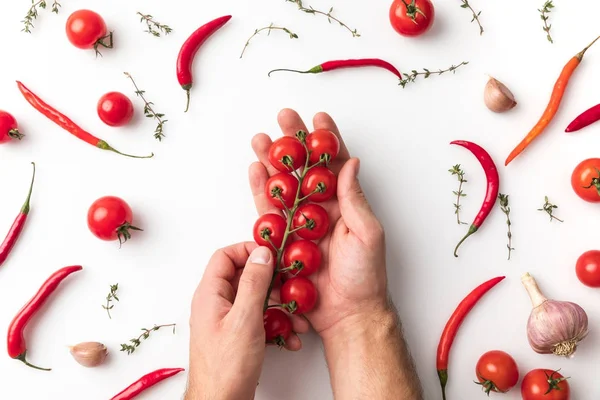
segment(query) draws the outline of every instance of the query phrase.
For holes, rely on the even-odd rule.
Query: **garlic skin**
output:
[[[71,347],[70,348],[70,352],[74,359],[82,366],[90,368],[101,365],[105,360],[108,354],[107,348],[104,344],[97,342],[83,342]]]
[[[517,105],[514,96],[510,90],[501,82],[492,77],[489,78],[484,90],[484,101],[487,108],[496,113],[502,113],[508,111]]]
[[[588,335],[588,317],[585,311],[577,304],[570,302],[551,300],[544,297],[533,277],[527,272],[521,279],[532,301],[533,308],[528,320],[527,329],[528,341],[534,351],[541,354],[554,354],[560,356],[571,356],[576,350],[578,343]]]

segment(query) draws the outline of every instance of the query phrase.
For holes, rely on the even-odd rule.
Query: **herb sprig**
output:
[[[268,30],[267,36],[269,36],[271,32],[275,30],[279,30],[284,32],[288,34],[290,39],[297,39],[298,35],[285,27],[275,26],[272,22],[270,25],[259,29],[255,29],[254,33],[250,37],[245,44],[240,56],[240,60],[242,58],[247,48],[250,44],[251,40],[262,31]]]
[[[108,295],[106,297],[106,305],[102,305],[102,306],[107,312],[110,319],[112,319],[110,312],[111,308],[112,310],[114,306],[115,305],[110,303],[114,300],[118,302],[119,301],[120,301],[118,297],[117,298],[118,284],[110,285],[110,291]]]
[[[314,15],[318,14],[327,17],[330,24],[333,21],[337,22],[341,26],[348,30],[352,35],[354,37],[359,37],[361,36],[356,29],[352,29],[347,25],[337,18],[332,15],[334,10],[332,6],[328,12],[321,11],[313,8],[312,6],[306,7],[303,5],[302,0],[285,0],[286,2],[290,2],[296,4],[299,10],[308,14],[312,14]]]
[[[560,222],[565,222],[553,215],[553,211],[559,207],[549,202],[548,196],[545,196],[545,202],[542,208],[538,209],[538,211],[542,211],[546,212],[549,216],[550,217],[550,221],[556,220]]]
[[[175,334],[175,330],[176,324],[170,324],[166,325],[154,325],[154,327],[149,329],[145,328],[142,328],[143,333],[136,338],[130,339],[128,342],[132,344],[125,343],[121,344],[121,348],[120,351],[125,352],[129,355],[135,352],[136,349],[141,345],[142,341],[147,340],[150,336],[151,332],[157,331],[162,328],[169,327],[173,327],[173,334]]]
[[[457,69],[469,63],[464,61],[457,65],[453,65],[447,69],[435,71],[430,71],[429,69],[423,68],[422,73],[416,70],[412,70],[410,74],[406,73],[402,73],[405,79],[400,80],[399,85],[405,88],[408,83],[415,82],[416,78],[421,75],[426,79],[433,75],[441,75],[447,72],[451,72],[455,74]]]
[[[460,221],[459,215],[461,208],[460,199],[467,196],[467,194],[463,193],[462,188],[463,184],[468,180],[464,179],[465,173],[460,164],[457,164],[447,171],[453,176],[456,176],[459,183],[458,191],[453,191],[453,193],[457,198],[454,204],[456,217],[458,225],[467,223]]]
[[[33,21],[36,20],[39,14],[39,9],[46,9],[47,5],[47,0],[31,0],[31,6],[23,20],[21,21],[24,25],[23,32],[30,33],[34,26]],[[61,6],[58,0],[53,0],[51,7],[51,12],[58,14]]]
[[[509,195],[504,195],[506,194],[499,193],[498,197],[500,205],[502,211],[506,216],[507,232],[508,242],[507,246],[508,250],[508,260],[512,259],[511,258],[511,252],[515,249],[512,246],[512,237],[511,226],[512,224],[510,218],[510,212],[511,210],[509,204]]]
[[[154,136],[157,140],[161,141],[165,136],[163,130],[164,124],[169,121],[164,119],[165,115],[161,113],[156,113],[153,108],[154,103],[147,101],[144,95],[146,91],[140,90],[133,78],[128,72],[124,72],[125,76],[130,79],[133,84],[135,88],[135,94],[141,98],[145,102],[144,109],[144,113],[147,118],[153,118],[157,121],[157,125],[154,132]]]
[[[153,16],[149,14],[144,14],[140,12],[136,12],[140,17],[140,22],[145,22],[147,26],[147,30],[144,31],[156,37],[161,37],[161,32],[166,35],[170,34],[173,30],[168,25],[162,24],[159,22],[154,20]]]
[[[551,0],[547,0],[544,4],[542,9],[538,9],[539,13],[544,25],[543,27],[543,31],[546,32],[547,38],[547,39],[550,43],[554,43],[552,38],[550,32],[552,25],[548,23],[549,16],[548,15],[552,10],[554,8],[553,1]]]
[[[479,19],[480,15],[481,15],[481,11],[477,12],[472,8],[468,1],[469,0],[461,0],[462,3],[460,7],[464,9],[469,9],[472,13],[472,18],[471,23],[475,21],[478,25],[480,30],[480,35],[483,35],[484,31],[484,29]]]

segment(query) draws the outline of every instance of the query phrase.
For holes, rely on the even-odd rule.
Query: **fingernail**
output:
[[[257,247],[250,255],[248,261],[252,263],[258,264],[262,264],[267,265],[271,260],[272,255],[270,250],[266,247],[262,246],[261,247]]]

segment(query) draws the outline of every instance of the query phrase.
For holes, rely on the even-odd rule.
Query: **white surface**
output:
[[[0,269],[0,332],[52,271],[69,264],[82,264],[85,269],[68,280],[35,320],[27,335],[31,362],[53,368],[52,373],[36,372],[5,356],[0,357],[1,399],[107,399],[151,369],[187,366],[189,303],[207,260],[215,248],[248,239],[256,216],[247,184],[247,166],[254,158],[248,142],[257,131],[280,135],[274,116],[281,107],[295,107],[308,122],[316,111],[326,110],[336,118],[352,154],[362,158],[362,184],[387,230],[390,290],[400,311],[406,334],[428,399],[440,398],[434,362],[438,338],[445,322],[463,296],[484,280],[504,273],[509,277],[485,298],[464,323],[451,353],[449,399],[484,398],[473,381],[475,362],[484,351],[501,348],[515,356],[523,375],[532,368],[561,368],[571,379],[574,400],[597,399],[598,334],[598,292],[581,286],[574,273],[575,259],[584,251],[599,246],[594,234],[598,206],[583,203],[572,193],[569,180],[573,167],[584,158],[598,155],[599,125],[569,136],[561,132],[574,116],[598,101],[600,46],[591,49],[574,77],[555,124],[507,169],[502,166],[505,156],[537,120],[563,64],[596,36],[600,3],[584,0],[559,3],[552,15],[554,46],[546,42],[537,10],[541,4],[471,1],[482,12],[483,38],[457,1],[436,1],[436,20],[432,31],[418,40],[399,37],[388,24],[389,1],[360,2],[313,0],[306,3],[324,9],[333,4],[337,16],[364,35],[355,39],[341,27],[299,12],[284,0],[208,2],[162,1],[64,1],[59,16],[42,11],[32,35],[19,32],[28,1],[4,2],[0,16],[0,37],[4,38],[0,83],[0,108],[14,113],[27,137],[22,143],[0,147],[1,231],[8,228],[22,203],[30,177],[30,161],[37,161],[38,173],[29,223],[10,260]],[[529,270],[549,297],[578,302],[590,313],[591,334],[572,360],[534,354],[526,342],[525,324],[531,306],[518,277]],[[480,232],[466,241],[457,260],[451,250],[468,227],[456,225],[452,205],[456,181],[446,171],[452,164],[461,163],[467,172],[463,218],[469,222],[479,208],[484,191],[484,176],[475,158],[463,149],[447,145],[453,139],[470,139],[487,148],[499,165],[503,192],[511,195],[514,242],[514,259],[507,263],[504,215],[496,208]],[[331,394],[319,340],[306,334],[304,351],[294,354],[269,349],[257,399],[330,399]],[[315,76],[279,74],[267,79],[267,70],[278,67],[309,68],[327,59],[380,56],[402,69],[446,67],[464,60],[471,63],[453,75],[421,80],[402,90],[390,74],[376,69],[352,70]],[[163,144],[152,139],[154,123],[141,117],[141,102],[135,99],[137,118],[131,127],[117,130],[104,126],[95,114],[96,101],[111,89],[134,95],[122,71],[129,71],[168,120]],[[117,244],[98,241],[86,230],[86,210],[93,200],[108,193],[121,196],[133,206],[136,224],[146,229],[120,250]],[[120,150],[140,154],[155,151],[154,160],[131,160],[84,145],[53,124],[26,104],[14,84],[16,79]],[[203,47],[197,58],[191,113],[183,114],[184,95],[174,76],[175,57],[187,35],[206,21],[231,12],[235,17]],[[71,12],[86,6],[100,12],[115,33],[116,49],[104,51],[104,59],[71,46],[64,35],[64,23]],[[483,106],[482,93],[488,73],[511,87],[520,105],[505,116],[492,114]],[[83,369],[71,359],[66,345],[89,340],[104,341],[111,349],[110,363],[98,369]],[[141,327],[177,322],[177,335],[159,331],[131,357],[119,352],[119,344],[136,335]],[[186,378],[182,373],[143,395],[143,399],[176,399],[183,393]],[[301,36],[293,42],[280,32],[255,37],[243,60],[237,59],[248,35],[271,22],[282,24]],[[147,35],[134,13],[140,10],[175,28],[172,35],[158,39]],[[120,299],[110,321],[101,306],[110,283],[120,282]],[[548,194],[566,223],[551,223],[537,209]],[[520,399],[516,389],[503,398]]]

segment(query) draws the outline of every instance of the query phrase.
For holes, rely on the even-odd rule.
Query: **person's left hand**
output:
[[[190,324],[190,366],[188,388],[185,399],[221,399],[244,400],[253,398],[260,374],[265,355],[265,332],[263,324],[263,303],[274,271],[274,260],[271,251],[265,247],[258,247],[255,243],[247,242],[227,247],[216,252],[209,262],[201,282],[195,293],[192,305]],[[297,316],[291,316],[295,333],[304,333],[309,329],[308,322]],[[301,340],[294,334],[287,340],[286,348],[290,350],[300,350]]]

